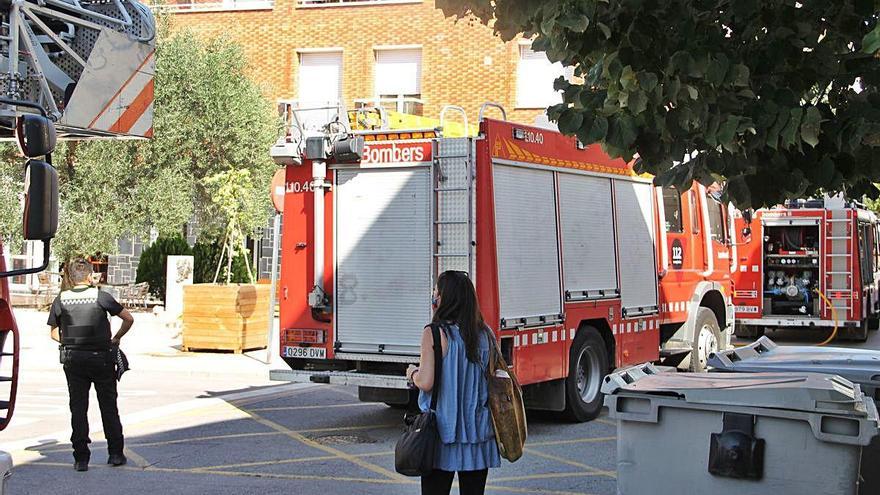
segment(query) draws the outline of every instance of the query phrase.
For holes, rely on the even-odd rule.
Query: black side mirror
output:
[[[51,154],[55,148],[57,139],[54,125],[45,117],[41,115],[31,114],[25,114],[18,117],[16,125],[16,135],[19,147],[22,153],[29,158],[33,158]]]
[[[26,163],[25,184],[25,203],[23,219],[23,231],[25,240],[39,240],[43,241],[53,238],[57,232],[58,220],[58,174],[54,167],[44,161],[32,159]]]

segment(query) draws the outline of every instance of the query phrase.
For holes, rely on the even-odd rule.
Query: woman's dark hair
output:
[[[465,344],[466,354],[469,361],[476,363],[480,363],[479,348],[479,340],[484,333],[486,327],[479,306],[474,287],[466,273],[459,271],[446,271],[439,276],[437,282],[437,288],[440,298],[440,303],[434,313],[433,322],[451,321],[457,323]]]

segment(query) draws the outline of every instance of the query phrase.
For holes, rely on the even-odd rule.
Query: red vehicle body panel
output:
[[[0,431],[6,428],[11,420],[14,412],[17,391],[19,359],[19,335],[18,330],[11,306],[8,279],[0,277],[0,329],[11,329],[12,345],[3,345],[3,340],[0,338],[0,351],[12,351],[12,378],[9,396],[4,400],[8,400],[8,407],[5,412],[5,418],[0,421]],[[0,267],[0,272],[5,271],[6,267],[5,258],[0,254]],[[0,356],[0,359],[8,359],[10,356]],[[2,252],[3,245],[0,242],[0,253]],[[6,338],[10,336],[10,332],[5,332]]]
[[[835,303],[846,301],[840,305],[849,308],[837,311],[836,323],[840,326],[859,326],[877,310],[877,284],[875,280],[880,252],[877,240],[877,225],[864,219],[860,222],[858,209],[848,207],[839,214],[844,215],[848,239],[845,240],[850,255],[846,256],[843,270],[850,273],[849,284],[851,290],[842,291],[827,287],[827,278],[832,271],[831,234],[830,210],[813,208],[774,208],[767,210],[758,210],[749,224],[742,218],[738,218],[736,223],[737,241],[739,245],[738,269],[734,273],[734,300],[737,322],[754,326],[774,327],[773,322],[759,323],[762,317],[772,318],[766,314],[765,301],[765,279],[767,275],[764,261],[765,247],[765,220],[806,219],[814,220],[818,226],[820,234],[819,255],[819,288],[829,301]],[[864,280],[860,267],[862,260],[859,247],[859,236],[855,234],[860,224],[866,227],[872,250],[866,255],[874,258],[874,273]],[[823,300],[818,314],[813,323],[822,326],[833,326],[835,321],[829,306]],[[744,237],[742,233],[748,226],[752,235]]]
[[[537,328],[501,330],[498,257],[495,217],[495,187],[492,170],[495,160],[515,161],[556,169],[573,169],[595,173],[602,177],[637,177],[631,166],[621,159],[612,159],[597,145],[581,147],[576,140],[553,131],[498,120],[483,120],[480,128],[483,139],[476,139],[475,154],[476,277],[475,284],[480,305],[488,325],[497,331],[500,339],[511,339],[509,347],[518,378],[525,385],[565,378],[568,374],[571,343],[583,321],[605,326],[614,342],[613,367],[659,360],[661,344],[661,324],[674,327],[687,321],[694,298],[697,285],[707,281],[721,284],[725,303],[729,303],[731,285],[728,247],[719,241],[711,251],[705,248],[706,226],[700,212],[707,199],[704,188],[696,184],[682,198],[684,233],[659,234],[666,226],[656,213],[653,219],[658,234],[654,250],[657,278],[645,282],[658,284],[658,312],[628,319],[622,316],[621,298],[563,303],[564,322]],[[285,329],[316,329],[325,331],[328,337],[323,344],[312,344],[326,349],[328,361],[334,358],[334,331],[330,316],[316,315],[306,301],[312,288],[314,255],[312,251],[314,226],[313,199],[309,185],[312,179],[312,169],[306,160],[302,165],[287,166],[282,245],[280,319],[282,355],[285,344]],[[383,156],[378,150],[396,147],[397,159],[409,157],[418,161],[432,160],[430,140],[418,141],[368,142],[363,165]],[[327,294],[333,294],[333,213],[334,192],[332,188],[325,192],[324,287]],[[666,242],[665,250],[680,249],[681,265],[671,266],[662,253],[661,242]],[[659,211],[656,190],[652,189],[655,213]],[[525,133],[525,139],[512,139],[516,132]],[[335,174],[327,173],[328,181],[334,182]],[[540,141],[528,138],[540,134]],[[715,270],[705,273],[711,264]],[[726,321],[718,321],[723,330]]]

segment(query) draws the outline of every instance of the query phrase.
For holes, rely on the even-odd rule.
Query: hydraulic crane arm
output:
[[[60,138],[70,139],[136,137],[150,137],[152,132],[154,59],[156,26],[152,13],[146,6],[133,0],[0,0],[0,96],[36,103],[45,109],[55,124]],[[30,109],[0,104],[0,139],[12,139],[15,117]]]

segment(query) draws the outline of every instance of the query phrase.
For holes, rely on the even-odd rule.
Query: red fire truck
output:
[[[436,130],[388,130],[327,132],[306,139],[282,138],[271,154],[286,167],[280,294],[280,354],[291,369],[272,371],[273,380],[358,385],[361,400],[403,405],[412,399],[403,374],[407,365],[418,361],[421,331],[431,317],[431,290],[438,274],[446,270],[467,271],[474,280],[483,314],[498,336],[502,350],[523,384],[527,408],[566,411],[570,418],[585,422],[601,411],[601,380],[611,368],[667,358],[667,362],[700,371],[709,353],[728,346],[733,317],[730,278],[732,216],[698,184],[686,191],[653,187],[651,177],[639,176],[626,162],[609,158],[598,145],[586,146],[553,130],[484,118],[482,109],[477,137],[445,138]],[[299,128],[293,136],[309,135]]]
[[[859,205],[837,196],[823,199],[790,201],[784,206],[760,210],[737,220],[739,265],[734,275],[734,301],[736,305],[736,335],[742,337],[758,337],[768,329],[788,327],[838,327],[838,337],[866,341],[869,329],[876,329],[880,301],[878,290],[880,251],[880,232],[875,214]]]

